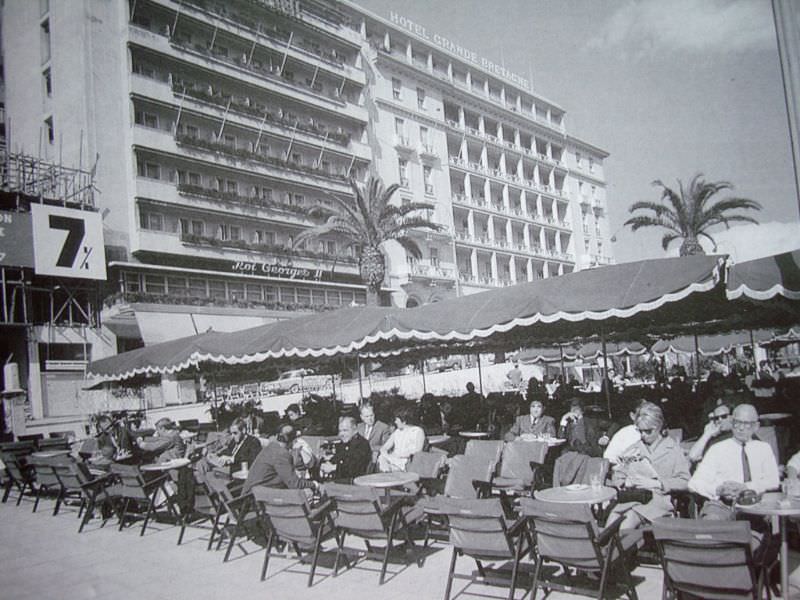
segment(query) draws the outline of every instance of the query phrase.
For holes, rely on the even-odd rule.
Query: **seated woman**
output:
[[[381,448],[378,460],[378,469],[383,472],[404,471],[411,457],[416,453],[422,451],[425,443],[425,431],[420,427],[412,424],[414,417],[413,408],[402,406],[395,411],[395,430]]]
[[[686,489],[690,477],[688,461],[678,443],[667,435],[663,414],[658,406],[651,405],[640,408],[636,418],[635,425],[641,436],[641,440],[632,445],[621,454],[612,474],[613,485],[622,489],[649,490],[653,497],[647,502],[622,502],[613,511],[617,513],[626,512],[622,528],[636,528],[656,518],[670,515],[673,509],[669,492]]]

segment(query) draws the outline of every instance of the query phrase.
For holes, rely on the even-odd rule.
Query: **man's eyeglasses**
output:
[[[647,435],[653,434],[652,433],[657,429],[653,428],[647,428],[643,429],[641,428],[637,428],[639,432],[639,433]]]
[[[720,415],[712,415],[710,420],[713,422],[717,422],[721,421],[730,417],[730,414],[724,414]]]
[[[734,419],[732,423],[734,427],[741,428],[747,428],[758,424],[758,421],[745,421]]]

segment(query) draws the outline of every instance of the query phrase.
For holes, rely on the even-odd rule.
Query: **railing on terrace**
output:
[[[118,292],[107,297],[102,301],[107,308],[122,303],[143,303],[158,304],[227,307],[234,308],[252,308],[282,311],[316,311],[335,310],[340,305],[332,305],[290,302],[270,301],[258,299],[227,297],[223,298],[217,297],[196,295],[187,290],[170,287],[170,294],[160,294],[144,292]]]
[[[295,171],[347,183],[348,179],[344,174],[333,173],[321,168],[308,166],[274,157],[266,157],[249,150],[233,148],[223,143],[207,140],[191,135],[177,133],[175,137],[176,143],[217,153],[244,160],[248,160],[271,166]]]
[[[251,243],[244,240],[224,240],[214,237],[191,234],[181,233],[180,237],[181,243],[200,246],[236,249],[292,258],[303,258],[330,261],[353,264],[357,264],[357,258],[352,256],[292,248],[280,245]]]
[[[416,264],[411,266],[410,271],[412,275],[420,276],[430,278],[449,279],[453,279],[455,274],[453,269],[424,265]]]
[[[237,113],[252,117],[270,124],[280,125],[288,130],[295,130],[344,146],[348,146],[351,140],[351,135],[343,131],[330,131],[325,127],[310,121],[305,123],[298,118],[294,120],[274,113],[268,110],[266,105],[252,101],[246,97],[240,98],[218,92],[208,93],[209,85],[180,79],[170,73],[169,78],[172,91],[176,95],[185,95],[197,100],[213,104],[223,109],[227,109]]]
[[[251,73],[268,80],[278,81],[314,95],[333,101],[344,106],[349,101],[338,93],[339,88],[333,88],[334,92],[326,93],[320,83],[311,84],[298,81],[287,75],[287,71],[279,73],[279,68],[273,64],[265,66],[253,61],[248,63],[246,53],[235,60],[219,52],[214,52],[212,48],[196,43],[190,44],[186,41],[175,38],[170,38],[170,44],[180,49],[191,53],[198,54],[204,57]]]
[[[213,188],[207,188],[197,185],[182,183],[177,184],[177,190],[180,194],[204,198],[215,201],[220,201],[251,208],[258,208],[268,210],[278,210],[291,213],[310,220],[309,212],[307,207],[269,200],[258,197],[248,196],[244,196],[237,193],[221,191]]]

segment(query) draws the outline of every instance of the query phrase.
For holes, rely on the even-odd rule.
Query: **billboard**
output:
[[[0,211],[0,266],[19,267],[34,267],[34,260],[33,243],[31,233],[31,215],[27,213]]]
[[[31,209],[33,236],[34,265],[36,274],[87,279],[106,280],[106,269],[103,238],[102,219],[99,213],[33,203]]]

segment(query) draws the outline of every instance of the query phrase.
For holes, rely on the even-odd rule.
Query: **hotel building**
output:
[[[97,207],[103,217],[108,273],[101,340],[89,352],[94,359],[126,349],[208,330],[234,330],[311,311],[366,302],[354,250],[335,237],[295,248],[294,235],[314,225],[307,207],[326,201],[330,194],[351,195],[348,177],[363,181],[371,172],[401,187],[394,200],[431,203],[430,218],[443,226],[441,232],[416,234],[424,256],[412,261],[399,247],[389,247],[383,301],[409,307],[451,296],[556,275],[611,262],[603,169],[606,152],[566,133],[564,109],[530,90],[529,82],[396,14],[384,20],[351,2],[315,0],[87,0],[78,2],[6,0],[2,13],[9,148],[95,173]],[[180,401],[181,387],[170,393]]]

